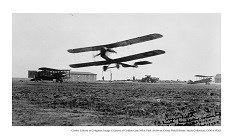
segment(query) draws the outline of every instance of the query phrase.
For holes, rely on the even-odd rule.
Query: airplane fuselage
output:
[[[116,61],[116,60],[109,58],[106,54],[107,50],[104,48],[102,48],[100,52],[100,56],[107,61],[109,61],[109,65],[107,66],[103,66],[103,70],[105,71],[110,68],[119,68],[119,65],[122,65],[124,67],[135,67],[135,68],[139,66],[135,65],[131,65],[119,62]],[[113,67],[109,67],[110,63],[111,64],[114,63],[117,65]]]

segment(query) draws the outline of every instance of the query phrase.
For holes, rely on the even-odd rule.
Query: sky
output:
[[[82,13],[72,14],[22,14],[14,13],[12,17],[12,77],[27,77],[28,70],[36,70],[41,67],[47,67],[61,69],[70,69],[73,71],[80,71],[96,73],[97,79],[101,79],[102,75],[108,80],[111,72],[114,80],[131,79],[134,75],[138,80],[147,75],[160,78],[160,80],[195,80],[194,75],[198,74],[205,75],[215,75],[221,73],[221,18],[220,14],[199,14],[177,14],[160,14],[134,14],[86,14]],[[141,60],[147,60],[152,62],[152,64],[135,68],[129,68],[111,69],[111,71],[102,72],[102,66],[97,66],[73,69],[68,66],[71,64],[98,61],[104,60],[101,57],[93,58],[93,55],[98,54],[98,51],[73,54],[67,52],[68,49],[86,47],[112,43],[154,33],[163,34],[162,38],[128,46],[113,49],[118,53],[108,55],[112,58],[117,58],[140,53],[152,50],[165,50],[165,54],[147,58]],[[136,61],[130,61],[129,63],[133,64]]]

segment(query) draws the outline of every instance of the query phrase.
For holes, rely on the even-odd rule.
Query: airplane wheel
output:
[[[109,66],[103,66],[103,71],[106,71],[108,67]]]

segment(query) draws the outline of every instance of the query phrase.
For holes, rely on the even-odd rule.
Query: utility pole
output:
[[[103,70],[102,71],[102,79],[104,82]]]
[[[107,70],[110,71],[110,81],[112,81],[112,71],[111,70]]]

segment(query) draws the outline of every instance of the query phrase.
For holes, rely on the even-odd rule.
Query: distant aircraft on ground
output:
[[[190,80],[189,79],[188,84],[192,84],[203,83],[208,84],[212,81],[212,77],[214,76],[197,75],[194,76],[197,78],[199,78],[199,80],[194,81]]]
[[[63,82],[63,79],[68,76],[66,75],[71,72],[69,71],[71,70],[62,70],[50,68],[44,67],[42,67],[38,69],[42,71],[39,71],[34,74],[34,78],[29,81],[39,81],[46,80],[51,81],[56,80],[56,82]]]
[[[145,75],[145,77],[141,79],[141,82],[148,82],[155,83],[160,80],[158,79],[160,78],[155,77],[151,77],[151,75]]]
[[[104,72],[105,71],[110,68],[118,68],[119,70],[120,65],[123,67],[127,68],[128,67],[132,67],[136,68],[140,65],[143,65],[152,64],[152,62],[146,61],[140,61],[136,62],[132,65],[124,63],[122,62],[126,62],[139,59],[145,58],[158,55],[163,54],[166,52],[162,50],[154,50],[146,52],[128,56],[115,59],[111,59],[105,54],[109,52],[114,53],[118,53],[111,48],[114,48],[121,47],[130,45],[143,42],[152,40],[157,39],[163,37],[161,34],[150,34],[148,35],[147,35],[131,39],[118,42],[109,44],[96,46],[88,47],[73,49],[69,49],[68,52],[71,53],[78,53],[92,51],[99,51],[101,52],[93,57],[100,56],[106,61],[100,61],[84,63],[75,64],[71,64],[70,67],[74,68],[78,68],[92,66],[97,66],[104,65],[103,68]],[[110,64],[116,64],[116,66],[110,67]]]

